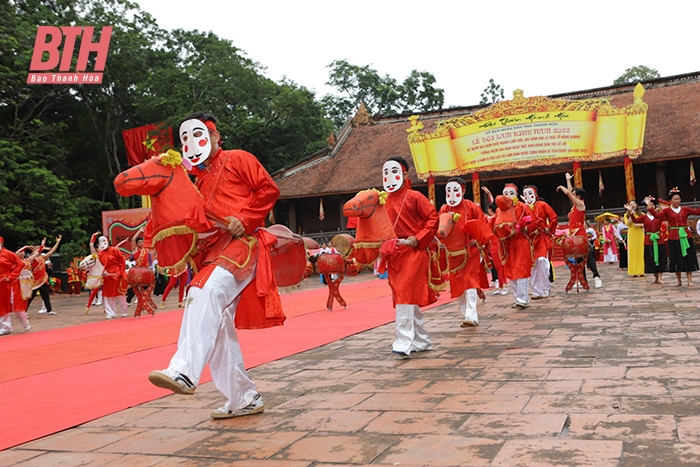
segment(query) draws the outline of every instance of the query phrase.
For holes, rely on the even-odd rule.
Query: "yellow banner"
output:
[[[617,156],[637,157],[642,152],[647,106],[641,99],[645,90],[639,84],[634,93],[635,103],[625,108],[614,108],[604,99],[577,101],[554,100],[542,97],[525,98],[517,91],[513,100],[500,102],[473,114],[441,122],[433,133],[421,133],[422,125],[417,116],[411,116],[408,140],[418,175],[422,179],[439,175],[462,175],[477,171],[482,172],[570,163],[576,161],[599,160]]]

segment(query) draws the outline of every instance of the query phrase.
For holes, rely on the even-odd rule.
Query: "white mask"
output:
[[[109,242],[106,236],[100,236],[98,240],[98,249],[100,250],[104,250],[108,248],[109,246]]]
[[[398,191],[402,187],[404,179],[403,178],[403,169],[400,163],[393,161],[387,161],[383,166],[382,172],[383,178],[383,184],[384,190],[388,193],[392,193]]]
[[[180,126],[179,132],[184,158],[193,166],[200,164],[206,160],[210,155],[212,146],[211,145],[209,130],[203,121],[196,119],[191,119],[183,122]]]
[[[505,196],[509,198],[513,198],[517,197],[517,190],[511,186],[510,185],[506,185],[501,193]]]
[[[446,193],[446,202],[450,207],[458,206],[462,202],[463,196],[463,191],[462,187],[459,183],[455,182],[448,182],[445,187]]]
[[[523,197],[526,203],[530,205],[533,205],[537,200],[537,196],[535,192],[532,188],[525,188],[523,191]]]

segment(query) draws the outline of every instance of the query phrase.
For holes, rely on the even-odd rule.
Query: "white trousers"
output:
[[[0,333],[5,334],[11,332],[12,330],[11,314],[9,313],[0,318]]]
[[[478,299],[477,290],[473,288],[465,291],[457,300],[457,306],[464,318],[464,320],[472,321],[478,323],[477,305]]]
[[[397,352],[402,352],[408,354],[412,352],[421,351],[432,349],[432,345],[424,325],[423,315],[418,305],[398,304],[396,306],[395,331],[395,340],[393,344],[393,350]]]
[[[254,277],[255,273],[245,280],[238,280],[224,268],[216,267],[202,288],[191,287],[188,293],[181,326],[177,350],[168,367],[189,377],[193,384],[198,385],[205,366],[209,364],[214,384],[221,393],[228,398],[230,409],[235,410],[245,407],[251,402],[257,393],[256,386],[249,378],[244,365],[242,353],[234,324],[234,320],[241,293]]]
[[[514,296],[517,303],[526,304],[530,303],[529,290],[529,278],[522,278],[520,279],[514,279],[510,281],[512,291]]]
[[[533,294],[540,296],[548,295],[551,288],[551,282],[549,281],[550,273],[550,263],[547,257],[538,257],[532,267],[530,279],[529,279]]]
[[[119,313],[125,316],[128,311],[126,299],[126,295],[120,295],[115,297],[104,297],[104,302],[106,317],[110,318],[114,318]]]

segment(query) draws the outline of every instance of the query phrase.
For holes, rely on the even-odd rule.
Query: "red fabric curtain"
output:
[[[137,165],[150,158],[163,152],[169,148],[174,147],[172,129],[171,127],[163,127],[162,124],[150,124],[122,131],[122,135],[124,142],[129,166]]]

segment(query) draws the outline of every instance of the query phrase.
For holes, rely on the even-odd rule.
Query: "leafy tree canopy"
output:
[[[370,113],[388,114],[435,110],[441,108],[444,103],[444,90],[435,86],[436,80],[430,72],[413,70],[409,76],[401,83],[388,75],[380,76],[378,72],[368,65],[362,66],[353,65],[344,60],[336,60],[327,66],[330,70],[327,84],[337,89],[338,95],[326,95],[321,100],[326,109],[328,115],[337,126],[341,126],[348,117],[352,116],[362,102]]]
[[[490,79],[489,84],[484,90],[481,95],[481,99],[480,104],[492,104],[501,100],[504,99],[504,91],[501,86],[495,83],[494,79]]]
[[[619,85],[631,83],[637,83],[641,81],[658,78],[660,77],[658,70],[650,68],[641,64],[640,66],[636,66],[626,69],[622,75],[613,81],[613,85]]]

